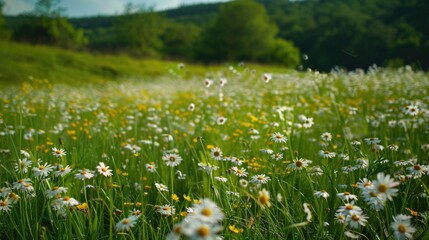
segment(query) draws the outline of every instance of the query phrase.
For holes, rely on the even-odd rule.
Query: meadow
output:
[[[168,67],[164,75],[146,80],[134,79],[76,84],[66,84],[33,77],[18,84],[5,84],[0,90],[0,217],[0,239],[283,239],[428,239],[429,207],[428,189],[429,123],[429,81],[427,73],[404,67],[394,70],[371,67],[367,71],[359,70],[348,72],[339,70],[328,73],[291,71],[282,73],[239,64],[195,74],[190,66],[181,65]]]

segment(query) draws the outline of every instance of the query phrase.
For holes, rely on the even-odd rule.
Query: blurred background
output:
[[[304,69],[308,68],[324,71],[339,68],[350,70],[374,65],[397,68],[406,64],[418,69],[427,70],[429,66],[429,1],[423,0],[303,0],[299,1],[285,0],[238,0],[234,1],[198,0],[136,0],[127,2],[116,0],[2,0],[1,4],[0,27],[0,37],[2,41],[24,44],[52,46],[57,48],[94,54],[125,55],[140,59],[150,59],[173,60],[209,64],[221,64],[227,62],[250,62]],[[1,44],[2,48],[20,47]],[[0,48],[0,54],[7,54]]]

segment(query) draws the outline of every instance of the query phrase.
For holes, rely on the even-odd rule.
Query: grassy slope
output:
[[[102,83],[106,81],[116,81],[131,78],[137,78],[146,79],[169,74],[170,69],[177,72],[178,62],[149,59],[135,59],[127,56],[119,55],[98,55],[82,52],[76,52],[44,46],[36,46],[7,42],[0,42],[0,85],[20,83],[28,79],[29,75],[38,78],[44,78],[56,83],[78,84],[85,83]],[[204,77],[207,72],[220,70],[221,66],[186,65],[187,77],[196,76]],[[271,68],[263,67],[274,72],[284,71],[286,69],[270,67]],[[262,66],[251,66],[258,69]]]

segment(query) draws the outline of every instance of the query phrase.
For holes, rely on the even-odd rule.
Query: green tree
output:
[[[47,17],[51,18],[60,17],[65,10],[65,9],[59,6],[60,0],[38,0],[35,4],[34,10],[34,14],[38,16]]]
[[[4,18],[3,16],[3,12],[4,2],[2,1],[0,1],[0,40],[8,40],[10,37],[10,32],[6,29],[5,24]]]
[[[261,4],[248,0],[237,0],[221,6],[219,14],[213,25],[206,30],[203,35],[199,51],[201,58],[208,60],[245,60],[256,61],[265,56],[271,45],[277,30],[276,26],[270,22],[266,10]]]
[[[194,24],[190,23],[177,23],[169,22],[162,37],[164,45],[163,50],[164,55],[175,58],[182,58],[190,60],[195,56],[193,56],[194,52],[193,49],[199,38],[200,34],[200,28]]]
[[[276,38],[272,43],[270,49],[271,50],[267,52],[266,60],[267,62],[280,64],[289,67],[293,67],[291,68],[297,67],[300,63],[300,52],[298,48],[290,41],[288,41],[278,38]]]
[[[13,37],[15,40],[29,42],[39,44],[45,44],[74,49],[84,46],[88,42],[84,34],[83,30],[75,29],[62,14],[65,10],[57,6],[59,5],[59,0],[37,0],[34,10],[32,14],[23,16],[19,26],[16,27],[13,33]]]
[[[124,15],[120,16],[115,25],[115,29],[117,34],[117,41],[121,47],[137,55],[148,56],[155,56],[159,55],[163,45],[161,38],[165,28],[166,19],[154,12],[150,10],[141,9],[135,10],[137,8],[132,5],[128,4]]]

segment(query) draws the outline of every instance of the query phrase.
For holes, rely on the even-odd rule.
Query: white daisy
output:
[[[264,73],[263,76],[263,80],[266,82],[264,83],[268,83],[272,78],[272,74],[268,73]]]
[[[384,175],[384,173],[378,173],[377,176],[377,180],[373,181],[373,188],[375,193],[383,200],[388,199],[388,200],[392,200],[394,199],[392,197],[396,196],[398,192],[398,189],[394,188],[396,187],[400,184],[399,182],[395,182],[393,178],[390,177],[390,175]]]
[[[309,164],[313,163],[312,162],[311,160],[307,160],[302,158],[298,159],[293,160],[293,163],[290,163],[287,167],[293,170],[301,170],[307,168]]]
[[[18,159],[18,161],[19,162],[15,163],[15,171],[17,172],[22,171],[20,172],[27,173],[28,171],[28,167],[30,167],[32,163],[32,161],[27,159],[28,158],[23,158],[25,159]]]
[[[227,182],[228,179],[225,177],[221,176],[217,176],[216,175],[215,180],[222,182]]]
[[[130,231],[130,230],[137,222],[139,217],[132,215],[127,218],[122,219],[121,221],[116,224],[116,230],[119,231]]]
[[[179,165],[183,159],[182,158],[182,157],[177,154],[173,153],[166,153],[168,154],[164,154],[162,158],[166,164],[167,166],[174,167]]]
[[[61,205],[66,207],[70,207],[78,205],[80,203],[77,200],[71,197],[67,196],[64,196],[66,197],[60,199],[61,201]]]
[[[67,192],[67,188],[63,187],[54,186],[52,189],[48,189],[45,193],[48,198],[56,197],[58,194],[65,193]]]
[[[214,202],[209,199],[202,199],[200,203],[199,204],[195,203],[193,206],[193,213],[192,218],[194,218],[202,222],[208,223],[210,224],[214,224],[222,220],[224,216],[221,209]]]
[[[357,196],[346,191],[347,192],[339,193],[337,194],[337,198],[338,196],[341,200],[349,202],[352,200],[357,200]]]
[[[188,111],[192,111],[191,112],[195,110],[195,104],[194,103],[190,103],[188,106]]]
[[[174,206],[169,205],[171,204],[165,204],[167,205],[159,206],[157,209],[157,213],[158,211],[161,215],[166,216],[170,216],[174,214],[175,214],[175,210]]]
[[[361,212],[359,211],[350,211],[349,215],[347,215],[346,220],[347,224],[351,227],[356,229],[360,227],[358,226],[365,226],[367,222],[368,217]]]
[[[204,85],[208,88],[212,85],[213,81],[207,78],[204,80]]]
[[[314,191],[314,195],[320,198],[321,197],[325,198],[326,200],[329,196],[329,193],[324,190],[320,190],[322,191]]]
[[[56,157],[62,157],[66,155],[66,151],[63,149],[58,149],[54,147],[53,149],[52,147],[52,154]]]
[[[54,172],[54,176],[57,177],[61,176],[62,177],[63,177],[69,173],[70,173],[72,169],[70,169],[72,168],[68,165],[64,167],[62,165],[58,165],[58,170]]]
[[[332,134],[328,132],[325,132],[320,135],[322,136],[320,136],[323,141],[328,142],[332,140]]]
[[[159,192],[160,190],[161,192],[163,191],[168,192],[168,187],[165,185],[161,183],[155,183],[155,185]]]
[[[236,167],[232,167],[231,170],[233,170],[234,174],[237,176],[241,177],[245,177],[249,174],[248,173],[245,168],[242,168],[240,169]]]
[[[269,180],[270,182],[270,177],[265,175],[266,174],[260,174],[252,176],[251,180],[250,181],[250,182],[258,184],[266,184]]]
[[[94,172],[90,170],[86,169],[81,169],[83,170],[78,170],[78,173],[75,174],[75,178],[78,179],[82,180],[89,179],[93,178],[94,176]]]
[[[282,134],[278,132],[274,133],[271,136],[271,140],[275,142],[276,143],[286,143],[287,141],[287,137]]]
[[[218,147],[215,147],[211,149],[211,157],[216,160],[222,160],[222,156],[223,156],[222,150]]]
[[[43,165],[38,164],[40,165],[38,167],[34,167],[33,170],[35,178],[36,177],[47,177],[54,168],[55,167],[47,163],[46,163]]]
[[[111,168],[110,170],[108,166],[104,166],[106,165],[102,162],[99,162],[99,165],[96,167],[99,173],[104,176],[107,177],[111,177],[113,174]]]
[[[413,238],[413,234],[418,230],[412,226],[411,223],[411,216],[409,216],[402,214],[400,214],[393,218],[394,222],[391,223],[391,228],[393,229],[394,233],[395,239],[402,240],[411,239]]]
[[[11,211],[11,207],[12,207],[11,203],[7,200],[1,200],[0,198],[0,211],[7,212]]]
[[[326,158],[333,158],[337,155],[336,154],[335,152],[331,152],[327,150],[320,150],[319,152],[319,156]]]
[[[242,188],[247,188],[248,184],[248,181],[245,179],[241,179],[240,178],[239,183]]]
[[[224,125],[227,120],[225,117],[219,116],[216,121],[217,125]]]
[[[368,144],[372,145],[373,144],[377,144],[381,142],[381,140],[375,137],[370,137],[372,138],[365,138],[364,141]]]
[[[145,167],[148,172],[156,172],[156,167],[155,163],[151,163],[149,164],[145,164]]]

